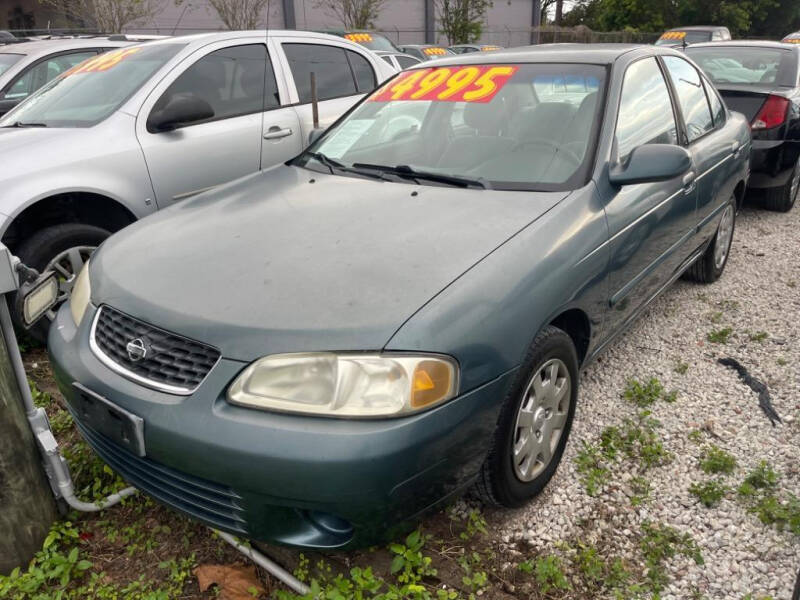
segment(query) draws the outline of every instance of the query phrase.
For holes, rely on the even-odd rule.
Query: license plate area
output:
[[[144,433],[144,422],[142,418],[129,412],[77,382],[73,382],[73,387],[76,392],[73,397],[72,407],[81,423],[102,434],[114,442],[140,457],[145,457]]]

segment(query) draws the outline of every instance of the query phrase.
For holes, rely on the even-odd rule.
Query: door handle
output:
[[[691,193],[695,188],[696,178],[696,174],[693,170],[684,175],[682,181],[684,188],[685,193]]]
[[[742,146],[739,141],[734,141],[731,145],[731,152],[734,158],[738,158],[740,155],[742,150]]]
[[[264,132],[263,138],[267,140],[271,140],[278,139],[292,135],[293,132],[291,128],[280,128],[276,126],[272,126],[265,134]]]

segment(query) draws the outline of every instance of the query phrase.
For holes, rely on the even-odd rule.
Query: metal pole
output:
[[[319,129],[319,120],[318,107],[317,92],[316,79],[315,72],[310,72],[310,89],[311,95],[312,113],[313,129]]]
[[[540,44],[540,34],[539,29],[541,26],[541,4],[540,0],[532,0],[532,19],[531,21],[532,27],[530,44]]]

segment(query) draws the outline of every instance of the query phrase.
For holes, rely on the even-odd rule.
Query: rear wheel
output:
[[[712,283],[720,277],[727,263],[732,243],[735,226],[736,208],[736,201],[733,197],[723,210],[716,234],[703,255],[688,268],[685,274],[686,278],[701,283]]]
[[[552,477],[563,455],[573,419],[578,389],[578,365],[576,352],[571,339],[564,331],[549,325],[534,340],[502,409],[491,448],[476,486],[478,495],[487,503],[510,507],[521,505],[540,492]]]
[[[17,255],[25,264],[42,272],[53,269],[59,282],[58,306],[70,297],[75,279],[83,266],[96,247],[110,235],[109,231],[95,226],[77,223],[69,223],[45,228],[35,233],[18,248]],[[45,342],[50,323],[55,317],[55,308],[38,323],[29,330],[28,334],[38,341]],[[21,316],[12,310],[12,315],[16,324],[21,326]]]
[[[788,212],[794,205],[800,189],[800,160],[795,165],[790,179],[782,186],[765,190],[763,201],[764,207],[770,210],[782,212]]]

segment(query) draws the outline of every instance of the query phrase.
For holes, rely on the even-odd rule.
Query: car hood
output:
[[[567,195],[563,192],[509,192],[412,185],[322,174],[284,165],[245,178],[162,211],[132,225],[107,240],[91,261],[92,303],[107,304],[158,327],[217,346],[226,358],[246,360],[278,352],[381,349],[405,321],[441,290]]]

